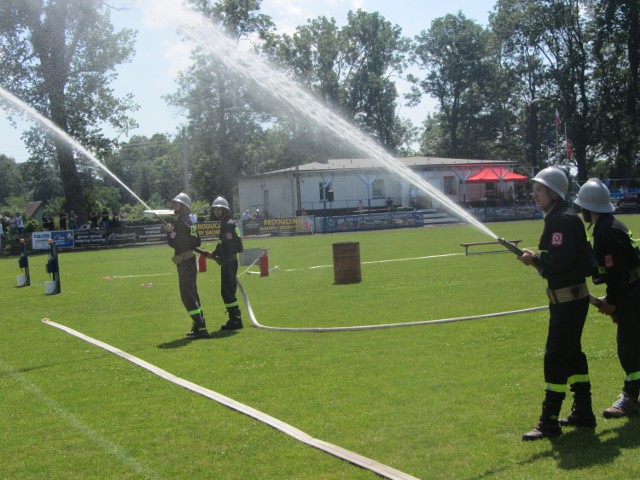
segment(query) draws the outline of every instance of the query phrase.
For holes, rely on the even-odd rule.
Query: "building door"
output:
[[[263,212],[265,216],[269,216],[269,191],[270,190],[267,189],[263,190],[263,208],[264,212]]]

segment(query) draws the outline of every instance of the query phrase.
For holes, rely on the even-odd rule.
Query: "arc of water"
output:
[[[417,174],[384,150],[377,142],[330,109],[308,92],[274,68],[263,58],[249,51],[243,50],[230,38],[210,21],[181,2],[173,0],[154,0],[146,2],[145,17],[155,22],[162,22],[175,28],[195,45],[216,58],[226,66],[242,77],[253,81],[256,86],[275,99],[281,102],[332,133],[336,138],[344,140],[371,158],[377,161],[388,170],[443,204],[450,211],[468,223],[496,240],[498,236],[478,220]]]
[[[32,119],[45,129],[53,133],[59,139],[68,145],[96,165],[119,184],[139,202],[149,210],[151,208],[140,198],[122,181],[101,162],[89,151],[51,120],[41,114],[36,110],[25,102],[0,86],[0,97],[17,110],[26,114]]]

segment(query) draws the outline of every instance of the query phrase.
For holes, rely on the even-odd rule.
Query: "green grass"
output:
[[[542,360],[548,315],[546,311],[446,324],[350,332],[313,333],[275,332],[249,327],[237,333],[194,342],[183,341],[190,322],[180,302],[175,271],[167,245],[140,248],[60,253],[62,295],[44,295],[46,255],[30,256],[32,287],[16,288],[18,257],[0,258],[0,280],[3,333],[0,343],[0,444],[2,479],[102,479],[179,478],[202,479],[375,479],[377,475],[302,444],[261,423],[168,382],[112,354],[40,322],[45,317],[121,349],[174,374],[267,413],[308,433],[422,479],[634,478],[640,434],[640,419],[602,420],[593,434],[568,428],[560,440],[522,443],[519,436],[536,423],[543,395]],[[279,267],[267,278],[246,274],[240,277],[260,324],[281,327],[328,327],[413,322],[545,306],[544,280],[507,253],[464,256],[460,242],[489,240],[485,235],[466,225],[390,231],[245,240],[245,248],[268,248],[270,265]],[[591,309],[582,342],[589,359],[597,414],[617,397],[624,376],[615,353],[615,328],[608,318]],[[352,285],[333,285],[332,242],[359,241],[363,282]],[[199,275],[199,288],[210,330],[217,330],[226,317],[219,294],[218,266],[209,261],[208,272]],[[521,246],[535,248],[542,228],[541,220],[489,224],[499,236],[523,240]],[[635,231],[640,231],[640,216],[620,217]],[[603,287],[591,287],[593,294],[603,295]],[[244,308],[245,325],[251,324]]]

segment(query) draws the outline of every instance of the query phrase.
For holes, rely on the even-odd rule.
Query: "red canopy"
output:
[[[517,174],[501,167],[490,167],[483,170],[477,174],[467,179],[465,183],[493,183],[513,181],[525,181],[529,180],[528,176]]]

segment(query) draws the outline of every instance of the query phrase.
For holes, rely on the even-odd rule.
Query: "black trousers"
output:
[[[197,269],[195,256],[181,262],[177,266],[179,285],[179,289],[182,302],[186,309],[194,320],[202,317],[201,306],[200,300],[197,288]]]
[[[226,308],[230,309],[238,307],[238,301],[236,296],[237,288],[237,280],[238,260],[236,255],[229,256],[222,259],[221,270],[221,295]]]
[[[562,391],[561,386],[578,382],[588,382],[588,367],[587,358],[581,348],[581,337],[589,307],[589,298],[585,298],[569,302],[549,305],[550,317],[544,360],[544,375],[548,390]]]
[[[640,282],[635,282],[628,290],[622,301],[618,302],[616,306],[617,330],[617,351],[620,363],[627,376],[625,383],[624,391],[635,398],[637,397],[640,389]]]

